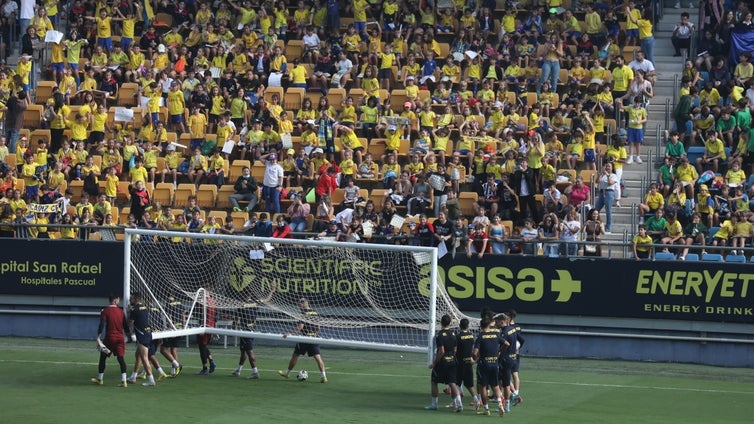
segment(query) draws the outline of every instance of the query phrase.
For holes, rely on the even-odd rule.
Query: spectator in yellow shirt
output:
[[[172,175],[174,184],[175,186],[177,183],[177,170],[179,166],[182,161],[182,155],[176,151],[176,146],[171,144],[166,147],[167,153],[165,157],[165,165],[164,169],[160,170],[162,177],[161,182],[165,183],[165,177],[168,173]]]
[[[157,159],[159,155],[159,150],[155,148],[155,146],[150,143],[146,143],[144,146],[143,162],[143,166],[146,170],[148,174],[150,181],[154,183],[157,166]]]
[[[97,44],[107,51],[109,53],[112,49],[112,17],[108,16],[108,12],[106,8],[102,8],[99,12],[100,17],[85,17],[86,19],[95,19],[97,30]]]
[[[167,96],[167,104],[170,117],[170,123],[173,129],[180,134],[185,132],[184,122],[185,104],[185,98],[183,93],[180,89],[180,85],[178,82],[174,81],[171,86]]]
[[[31,56],[27,55],[21,55],[18,60],[16,68],[16,75],[20,76],[22,80],[22,86],[24,90],[28,93],[31,87],[30,84],[30,79],[32,64],[31,60]]]
[[[51,55],[50,59],[53,78],[54,82],[59,82],[62,80],[65,68],[65,59],[64,48],[61,38],[61,42],[57,43],[49,43],[51,50]]]
[[[67,125],[71,132],[71,141],[82,144],[88,140],[88,132],[90,121],[84,116],[79,113],[77,113],[74,120],[67,121]]]
[[[148,173],[146,169],[143,165],[143,159],[140,157],[135,157],[135,166],[129,169],[129,178],[132,184],[134,184],[139,181],[140,181],[146,184]]]
[[[637,206],[637,214],[640,218],[640,223],[644,223],[644,215],[648,213],[653,213],[658,209],[664,207],[665,202],[664,197],[658,190],[658,187],[656,183],[652,183],[650,186],[650,190],[645,197],[645,201]]]
[[[717,137],[717,132],[713,129],[707,129],[706,134],[707,139],[704,144],[705,150],[702,157],[697,158],[696,165],[698,173],[702,173],[704,171],[704,167],[711,165],[712,170],[716,173],[718,173],[719,167],[719,163],[726,160],[727,156],[725,150],[722,140]]]

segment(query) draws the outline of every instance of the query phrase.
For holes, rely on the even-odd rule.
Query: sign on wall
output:
[[[456,300],[462,310],[478,310],[485,306],[497,309],[504,307],[535,314],[572,315],[730,322],[754,322],[754,267],[743,264],[700,262],[663,262],[577,258],[557,258],[510,256],[486,256],[481,259],[458,256],[454,259],[442,258],[440,272],[449,295]]]
[[[123,281],[123,247],[122,243],[68,241],[60,240],[39,240],[5,239],[1,242],[3,246],[3,254],[0,260],[0,294],[93,297],[106,297],[112,293],[122,293]]]

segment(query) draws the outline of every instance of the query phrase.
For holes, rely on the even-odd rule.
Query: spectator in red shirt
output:
[[[418,245],[423,246],[430,247],[433,245],[434,233],[434,228],[432,224],[428,220],[426,214],[421,214],[419,218],[419,223],[413,229],[413,234],[418,241]]]
[[[291,228],[286,221],[284,215],[279,215],[276,220],[276,225],[273,231],[272,236],[274,238],[293,238],[291,234]]]
[[[332,196],[333,193],[337,187],[336,172],[335,167],[330,167],[319,177],[317,185],[315,191],[317,199],[324,195]]]
[[[469,237],[467,244],[467,257],[470,259],[475,252],[481,259],[484,253],[489,253],[490,244],[488,242],[488,235],[486,229],[487,227],[483,225],[475,225],[475,226]]]

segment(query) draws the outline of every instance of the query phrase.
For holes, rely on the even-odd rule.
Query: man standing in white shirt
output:
[[[263,181],[263,185],[262,194],[265,201],[265,209],[270,215],[280,213],[280,194],[283,187],[284,169],[278,162],[277,153],[270,153],[259,158],[265,162],[266,166]]]

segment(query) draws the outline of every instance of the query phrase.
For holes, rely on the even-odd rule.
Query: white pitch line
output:
[[[588,387],[599,387],[623,389],[650,390],[679,391],[684,392],[707,393],[729,394],[746,395],[754,395],[754,392],[730,390],[724,390],[674,387],[654,386],[643,386],[612,384],[552,381],[530,380],[526,379],[526,384],[560,385]],[[49,361],[13,359],[0,359],[0,363],[17,363],[40,364],[68,365],[81,366],[93,366],[98,364],[94,362]],[[336,375],[340,374],[345,375],[355,375],[367,377],[383,377],[394,378],[398,377],[421,378],[425,378],[425,376],[415,376],[403,374],[353,373],[346,373],[328,370],[329,374]],[[218,367],[217,370],[230,370],[235,368],[228,368]],[[262,369],[259,371],[268,372],[276,371],[271,369],[269,370]]]

